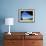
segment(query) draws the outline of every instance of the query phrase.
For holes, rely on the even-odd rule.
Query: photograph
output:
[[[34,11],[34,9],[19,9],[18,12],[18,20],[19,22],[23,22],[27,23],[25,22],[29,23],[33,23],[35,21],[34,16],[35,16]]]

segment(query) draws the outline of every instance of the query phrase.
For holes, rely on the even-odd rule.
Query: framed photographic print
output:
[[[35,13],[34,9],[19,9],[18,12],[18,21],[21,22],[27,23],[31,23],[35,22]]]

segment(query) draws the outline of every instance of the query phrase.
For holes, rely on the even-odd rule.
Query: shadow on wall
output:
[[[3,44],[4,38],[3,33],[0,33],[0,46],[5,46]]]
[[[3,38],[4,40],[3,35],[4,33],[2,31],[2,26],[5,22],[5,17],[4,16],[0,16],[0,46],[3,46]]]
[[[5,17],[4,16],[0,16],[0,33],[2,33],[2,25],[4,25],[5,21]]]

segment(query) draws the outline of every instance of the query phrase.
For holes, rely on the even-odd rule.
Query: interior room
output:
[[[4,34],[5,32],[9,33],[11,35],[10,32],[40,32],[43,35],[43,45],[42,46],[46,46],[46,0],[0,0],[0,46],[4,46]],[[21,17],[19,18],[20,13],[19,13],[19,9],[22,9],[20,11],[22,10],[23,11],[23,9],[34,9],[34,13],[33,14],[31,14],[33,16],[33,14],[34,14],[34,19],[33,20],[31,19],[31,22],[29,22],[29,18],[27,22],[27,17],[25,18],[26,20],[23,19],[24,21],[22,21],[22,19],[20,19]],[[13,22],[11,19],[10,20],[6,20],[8,23],[5,23],[5,20],[6,18],[14,18],[14,23],[12,23]],[[9,23],[10,23],[10,27],[9,27]],[[24,18],[25,16],[23,17]],[[25,12],[24,13],[25,14]],[[32,11],[31,11],[32,12]],[[19,20],[20,19],[20,20]],[[25,21],[26,21],[26,22]],[[10,22],[11,22],[11,23]],[[24,45],[23,46],[24,46]]]

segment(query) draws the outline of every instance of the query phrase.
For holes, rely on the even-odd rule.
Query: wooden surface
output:
[[[39,32],[35,32],[36,33],[39,35],[25,35],[26,32],[11,32],[11,35],[8,35],[6,31],[4,34],[4,46],[43,46],[43,35]],[[34,32],[33,32],[33,33],[34,33]]]
[[[24,40],[24,46],[43,46],[43,41],[41,40]]]

